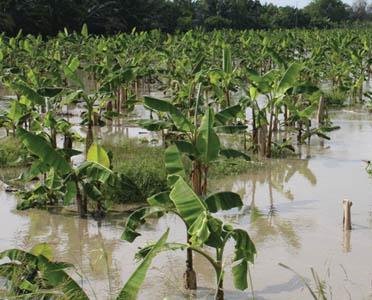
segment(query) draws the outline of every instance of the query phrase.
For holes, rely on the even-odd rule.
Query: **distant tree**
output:
[[[311,20],[311,25],[324,27],[325,26],[329,26],[331,22],[339,22],[344,21],[350,18],[350,7],[344,3],[340,0],[313,0],[309,5],[304,8],[304,13],[306,13],[310,16]]]
[[[279,7],[272,4],[264,5],[258,0],[0,0],[0,32],[5,32],[10,35],[14,35],[21,29],[26,33],[48,35],[53,35],[62,30],[66,27],[69,31],[75,30],[79,31],[82,25],[86,23],[91,33],[102,34],[111,34],[119,32],[127,32],[135,28],[139,31],[158,29],[166,32],[185,31],[200,26],[208,30],[225,28],[242,29],[324,27],[329,27],[336,23],[351,20],[372,20],[372,4],[368,5],[368,0],[355,0],[353,7],[346,5],[340,0],[313,0],[305,9],[297,9],[289,6]]]
[[[255,0],[203,0],[199,3],[204,15],[204,24],[207,24],[206,28],[214,27],[212,28],[227,27],[238,29],[244,29],[251,28],[255,29],[264,27],[260,20],[262,9],[261,1]]]
[[[211,16],[206,18],[203,25],[208,30],[221,29],[231,27],[231,21],[228,19],[224,18],[220,16]]]
[[[263,7],[262,20],[264,24],[268,24],[269,28],[303,28],[308,27],[310,21],[310,17],[301,10],[290,6],[280,7],[274,5],[270,4]]]
[[[4,1],[0,1],[0,10],[5,19],[2,20],[0,24],[4,26],[3,30],[11,33],[15,33],[22,28],[24,32],[35,34],[53,35],[66,26],[75,29],[80,26],[79,19],[81,15],[84,15],[85,6],[83,1],[65,0],[6,0]]]
[[[352,7],[353,13],[353,19],[360,20],[365,21],[363,20],[367,20],[371,17],[372,11],[372,4],[368,5],[368,2],[365,0],[355,0],[353,3]]]

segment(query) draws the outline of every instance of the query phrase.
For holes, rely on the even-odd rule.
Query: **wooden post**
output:
[[[323,96],[321,96],[319,102],[318,110],[317,115],[318,126],[324,124],[325,108],[325,101]]]
[[[352,229],[351,222],[351,210],[352,202],[349,200],[344,200],[343,203],[343,227],[344,231],[350,230]]]
[[[347,230],[343,232],[343,249],[344,253],[348,253],[351,252],[351,231],[349,230]]]

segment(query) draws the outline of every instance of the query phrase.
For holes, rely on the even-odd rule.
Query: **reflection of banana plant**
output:
[[[275,237],[282,237],[288,245],[294,249],[299,249],[301,246],[300,238],[297,233],[295,225],[290,221],[284,220],[280,218],[277,214],[271,214],[268,216],[262,212],[257,208],[251,208],[251,219],[252,233],[254,237],[256,244],[261,244]]]
[[[291,201],[295,200],[295,196],[290,189],[286,188],[288,182],[297,174],[302,176],[312,185],[316,185],[317,181],[315,176],[310,169],[308,160],[288,160],[284,163],[282,159],[275,161],[271,161],[267,169],[260,171],[252,178],[250,177],[248,182],[244,181],[244,186],[250,181],[252,188],[241,192],[246,194],[244,198],[251,197],[251,201],[249,206],[252,228],[255,232],[254,239],[256,243],[263,243],[268,237],[279,235],[284,238],[287,243],[294,248],[300,247],[300,240],[297,234],[294,226],[292,222],[281,219],[275,206],[275,199],[273,193],[274,191],[280,194],[285,198]],[[268,209],[268,213],[264,213],[256,204],[256,189],[257,183],[265,184],[267,188],[269,200]],[[239,218],[246,218],[246,214],[242,214]]]
[[[141,234],[135,230],[149,218],[170,213],[179,216],[186,225],[188,236],[188,244],[176,243],[165,244],[162,250],[189,249],[202,255],[211,263],[215,270],[217,279],[217,288],[216,299],[223,299],[223,254],[227,241],[231,238],[236,241],[233,272],[235,285],[238,289],[245,290],[248,286],[247,280],[248,264],[249,262],[253,263],[254,256],[256,252],[254,245],[249,236],[244,230],[236,229],[214,217],[210,214],[222,210],[228,210],[235,207],[242,207],[242,202],[239,195],[229,192],[224,192],[213,194],[203,199],[200,198],[185,181],[182,177],[176,175],[176,180],[170,192],[165,192],[154,196],[148,199],[149,206],[136,211],[128,218],[122,238],[131,242]],[[207,252],[202,249],[203,244],[216,249],[216,258],[211,257]],[[187,259],[187,271],[192,271],[190,264],[193,261],[188,252]],[[153,246],[144,248],[140,251],[139,256],[146,254]],[[187,288],[190,288],[190,282],[185,282]],[[196,281],[194,284],[196,289]]]

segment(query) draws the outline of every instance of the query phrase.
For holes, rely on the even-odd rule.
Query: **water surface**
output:
[[[345,110],[334,114],[333,121],[342,129],[331,134],[332,140],[323,142],[314,138],[310,146],[301,146],[301,159],[294,158],[270,161],[272,167],[242,175],[225,178],[212,183],[213,190],[232,190],[241,194],[245,205],[240,211],[233,210],[220,215],[228,222],[248,230],[257,247],[258,253],[255,264],[251,269],[254,291],[256,299],[311,299],[298,277],[277,264],[282,263],[289,266],[305,277],[311,278],[310,267],[315,270],[331,290],[334,299],[367,299],[372,299],[372,199],[372,179],[366,174],[362,160],[372,158],[372,117],[364,113]],[[0,250],[16,247],[27,249],[40,242],[49,242],[55,250],[55,259],[74,263],[81,277],[76,277],[93,299],[113,299],[136,266],[133,254],[148,241],[153,241],[171,226],[170,241],[185,242],[185,228],[176,216],[169,216],[142,228],[143,235],[132,244],[119,240],[126,217],[121,215],[112,216],[100,224],[92,220],[82,220],[71,214],[35,210],[20,212],[15,210],[16,201],[13,195],[0,192]],[[156,258],[140,294],[140,299],[184,299],[182,285],[185,255],[181,252],[169,252]],[[195,260],[199,284],[202,288],[199,298],[205,299],[214,284],[213,270],[203,258],[196,256]],[[234,292],[230,270],[231,260],[233,256],[233,245],[229,243],[225,263],[227,267],[226,280],[227,299],[251,299],[251,292]],[[352,212],[353,231],[347,234],[342,231],[342,201],[346,198],[353,201]],[[104,129],[103,135],[111,134]]]

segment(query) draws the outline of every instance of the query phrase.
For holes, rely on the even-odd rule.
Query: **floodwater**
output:
[[[372,116],[364,113],[352,111],[335,112],[333,118],[335,125],[341,126],[341,130],[331,133],[332,140],[323,142],[313,138],[311,146],[301,146],[301,159],[297,158],[270,161],[272,167],[242,175],[225,178],[210,184],[213,191],[230,190],[240,193],[246,205],[239,211],[233,210],[220,215],[227,222],[248,230],[257,247],[258,255],[251,271],[255,299],[312,299],[297,275],[277,265],[283,263],[310,280],[312,267],[324,282],[331,299],[372,299],[372,180],[365,171],[365,164],[361,161],[372,158]],[[56,260],[71,262],[76,266],[78,275],[74,275],[93,299],[113,299],[135,268],[134,254],[140,246],[155,240],[171,226],[169,241],[185,242],[185,230],[181,222],[174,216],[165,217],[142,228],[143,235],[132,244],[120,240],[125,216],[115,215],[99,224],[93,220],[81,220],[75,216],[63,213],[34,210],[19,212],[15,210],[16,201],[13,195],[0,191],[0,251],[16,246],[27,250],[39,242],[48,242],[53,246]],[[156,258],[141,290],[139,299],[190,299],[183,295],[182,278],[184,267],[185,253],[178,251],[161,254]],[[198,297],[205,300],[215,284],[213,270],[202,257],[196,255],[195,262],[199,286],[203,287]],[[236,292],[233,287],[230,269],[233,252],[233,244],[229,244],[225,259],[226,271],[226,299],[252,299],[252,291]],[[342,231],[342,199],[349,199],[353,202],[352,211],[353,230],[347,234]]]

